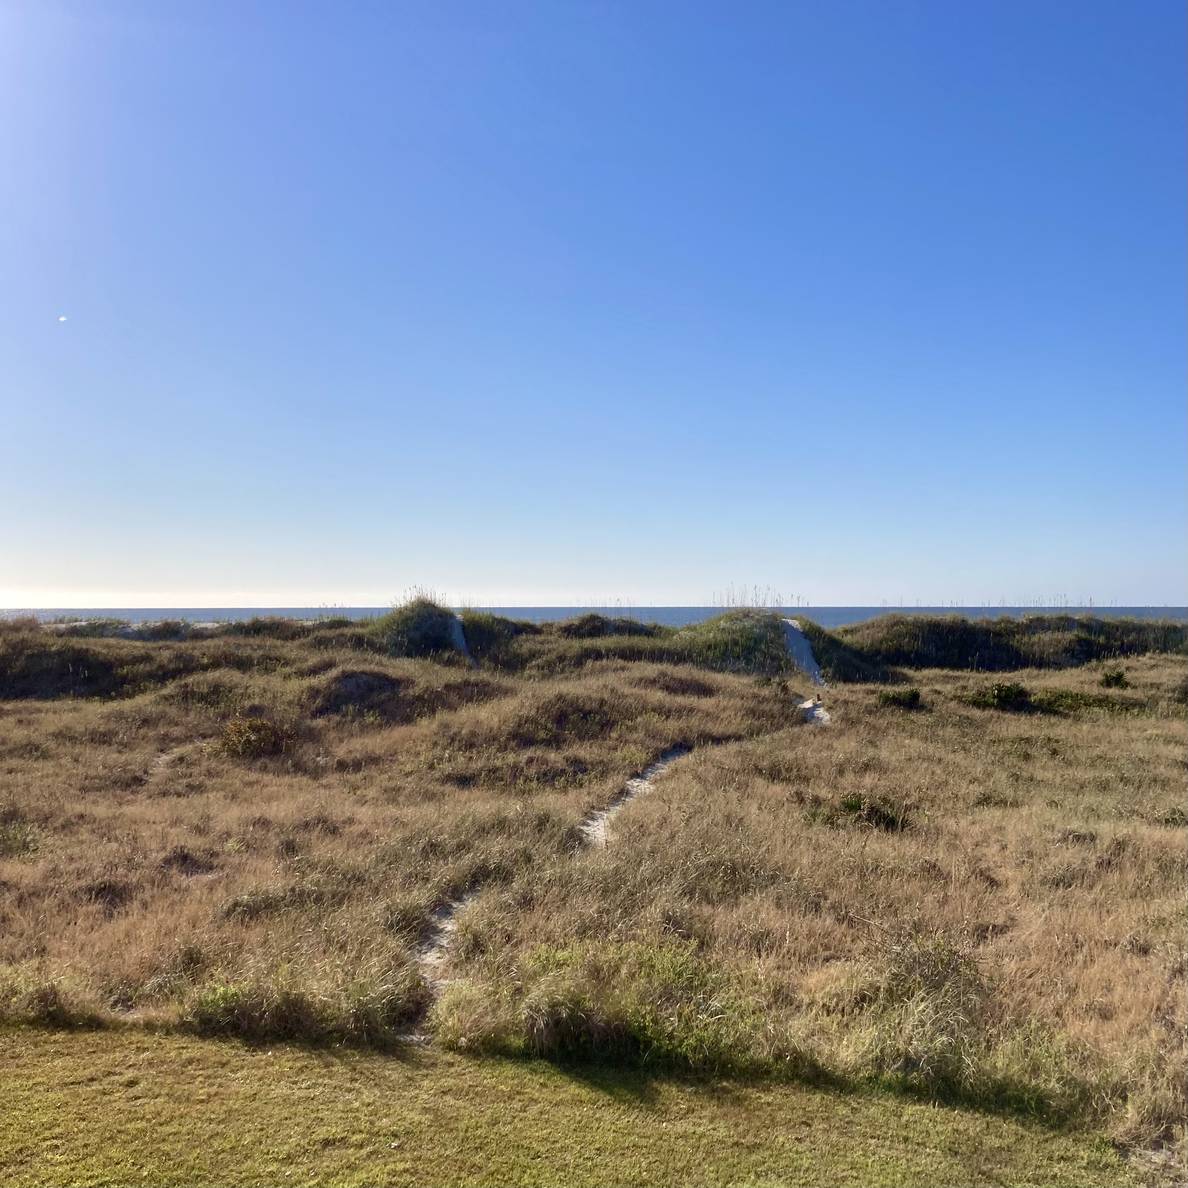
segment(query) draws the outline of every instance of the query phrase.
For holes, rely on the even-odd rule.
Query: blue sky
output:
[[[475,603],[702,603],[731,584],[759,584],[821,604],[1052,599],[1185,602],[1184,16],[1179,2],[807,3],[137,3],[10,1],[0,6],[0,606],[382,605],[417,583]]]

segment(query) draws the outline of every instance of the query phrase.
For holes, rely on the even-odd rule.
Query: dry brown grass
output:
[[[463,913],[445,972],[454,979],[428,1020],[446,1042],[469,1049],[615,1053],[701,1066],[891,1080],[924,1091],[1109,1117],[1115,1134],[1133,1142],[1171,1139],[1185,1117],[1185,860],[1183,659],[1128,658],[1126,688],[1102,690],[1100,666],[1014,673],[1047,710],[1011,714],[969,704],[989,678],[937,670],[913,671],[923,708],[909,711],[880,702],[878,685],[831,688],[829,729],[799,725],[796,688],[703,669],[620,659],[589,663],[575,675],[517,676],[362,654],[326,632],[321,640],[248,637],[186,642],[84,641],[135,679],[115,696],[0,701],[0,1012],[60,1024],[137,1018],[250,1035],[386,1043],[410,1028],[430,1004],[414,955],[435,908],[469,888],[482,890]],[[661,751],[679,742],[696,748],[614,821],[606,852],[580,851],[577,823]]]

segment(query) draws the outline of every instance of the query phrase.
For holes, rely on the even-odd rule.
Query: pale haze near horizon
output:
[[[1184,15],[1178,3],[690,5],[436,5],[9,3],[0,8],[0,259],[0,349],[5,360],[0,468],[0,607],[382,606],[420,584],[456,602],[493,605],[706,604],[731,587],[756,585],[816,605],[1073,602],[1183,604],[1187,582],[1184,448]]]

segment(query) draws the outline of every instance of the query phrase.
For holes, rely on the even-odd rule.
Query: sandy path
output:
[[[825,684],[820,668],[813,653],[811,645],[798,620],[790,618],[783,619],[788,656],[817,686]]]
[[[450,980],[443,977],[441,971],[457,931],[459,916],[479,893],[480,888],[474,888],[440,905],[431,913],[429,931],[416,950],[416,960],[424,978],[436,997]],[[634,798],[651,790],[653,780],[661,774],[677,759],[689,753],[688,747],[672,747],[638,775],[628,780],[607,806],[588,815],[579,826],[586,844],[593,848],[606,848],[609,820]],[[408,1038],[423,1040],[423,1036],[415,1035]]]
[[[794,664],[804,672],[816,685],[824,687],[825,683],[820,667],[813,653],[811,645],[798,620],[785,617],[784,624],[787,651]],[[831,720],[831,716],[821,703],[821,699],[819,695],[799,703],[798,707],[802,712],[806,722],[816,725],[828,725]]]
[[[604,850],[608,843],[609,824],[612,818],[634,799],[650,791],[655,780],[677,760],[691,752],[689,747],[675,746],[667,750],[636,776],[629,778],[606,806],[587,815],[578,826],[587,847]],[[432,912],[430,931],[416,950],[417,960],[426,981],[436,995],[448,983],[440,971],[457,930],[459,915],[478,893],[477,887],[439,906]],[[783,619],[789,657],[816,684],[823,687],[825,683],[808,639],[796,619]],[[832,719],[817,696],[800,703],[799,707],[808,723],[826,725]],[[454,644],[473,664],[459,617],[454,620]]]
[[[432,912],[430,918],[431,929],[416,950],[418,964],[427,983],[436,994],[448,981],[440,975],[440,969],[446,958],[449,947],[457,930],[459,913],[478,895],[478,889],[473,889],[441,905]]]
[[[454,646],[467,660],[471,667],[477,668],[478,664],[470,652],[465,635],[461,615],[454,615],[451,626],[452,640]]]
[[[661,756],[638,775],[629,779],[605,808],[589,814],[579,825],[587,845],[593,848],[605,848],[607,844],[609,821],[633,799],[651,790],[652,782],[676,760],[689,753],[690,747],[677,746],[664,751]]]
[[[807,723],[819,725],[828,725],[831,721],[831,716],[821,703],[820,697],[808,699],[800,703],[798,707],[802,712]]]

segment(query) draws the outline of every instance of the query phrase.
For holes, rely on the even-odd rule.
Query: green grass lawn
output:
[[[1020,1120],[913,1103],[892,1096],[839,1094],[790,1085],[660,1079],[621,1070],[568,1071],[548,1064],[469,1059],[421,1049],[402,1057],[337,1049],[259,1048],[135,1030],[68,1032],[10,1028],[0,1034],[0,1183],[7,1185],[427,1185],[613,1185],[617,1184],[848,1185],[1025,1185],[1084,1188],[1137,1182],[1106,1141],[1086,1133],[1059,1133]]]

